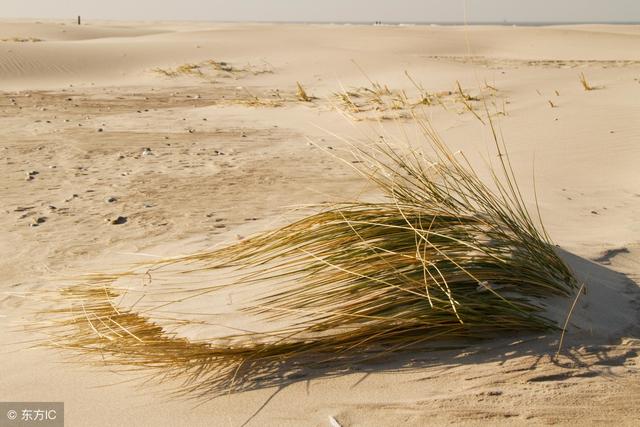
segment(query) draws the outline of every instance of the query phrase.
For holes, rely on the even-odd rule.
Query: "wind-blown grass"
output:
[[[333,359],[345,365],[443,340],[490,338],[504,333],[558,328],[556,322],[546,316],[545,302],[552,296],[567,296],[578,286],[571,271],[557,255],[543,227],[529,213],[514,176],[505,147],[495,137],[498,165],[490,170],[492,179],[484,183],[462,153],[452,153],[426,122],[418,122],[433,152],[429,158],[416,150],[402,154],[382,139],[372,146],[356,150],[365,167],[359,171],[373,181],[387,198],[382,202],[351,202],[334,205],[286,226],[216,250],[151,263],[139,277],[155,277],[168,268],[170,281],[144,286],[143,295],[163,294],[163,302],[153,307],[138,305],[142,297],[127,305],[120,298],[127,292],[114,284],[124,276],[136,277],[134,272],[112,275],[95,275],[62,291],[63,307],[46,312],[47,321],[41,325],[51,345],[72,350],[95,361],[128,369],[142,369],[160,379],[184,379],[179,392],[207,396],[230,390],[241,390],[280,380],[305,367]],[[243,311],[276,326],[268,332],[243,331],[218,338],[190,340],[175,333],[173,327],[199,323],[195,320],[157,321],[153,314],[161,308],[165,314],[172,305],[230,289],[257,290]],[[202,286],[190,285],[189,276],[205,272],[212,273],[211,282]]]
[[[368,78],[370,85],[346,89],[342,87],[340,91],[334,92],[331,97],[335,104],[336,108],[347,114],[354,121],[367,120],[412,119],[414,115],[415,110],[438,105],[447,110],[452,108],[459,114],[463,114],[466,110],[482,123],[486,124],[476,109],[480,108],[480,112],[489,99],[496,109],[495,101],[500,97],[505,103],[505,98],[498,96],[499,90],[485,82],[485,86],[476,91],[475,96],[463,89],[459,81],[455,81],[455,90],[449,90],[429,92],[405,70],[405,76],[418,93],[409,93],[403,89],[396,89]],[[495,115],[499,114],[506,115],[504,107],[501,112],[496,112]],[[456,108],[461,104],[463,109]]]
[[[584,73],[580,73],[579,80],[582,86],[585,91],[591,91],[597,89],[589,83]]]
[[[167,68],[155,67],[152,71],[163,76],[172,78],[186,76],[198,77],[207,80],[211,80],[217,77],[226,77],[241,78],[250,75],[256,75],[268,73],[273,73],[272,67],[266,63],[261,66],[257,66],[249,64],[245,66],[236,66],[224,61],[207,60],[197,63],[186,63],[174,68]]]
[[[307,93],[305,89],[300,82],[296,82],[296,96],[299,101],[306,102],[311,102],[314,98]]]

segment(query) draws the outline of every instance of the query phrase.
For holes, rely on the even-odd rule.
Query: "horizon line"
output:
[[[559,25],[604,24],[627,25],[640,25],[640,20],[634,21],[613,20],[609,21],[588,20],[580,21],[564,21],[560,20],[528,21],[507,20],[493,21],[486,20],[472,21],[420,21],[416,20],[396,21],[391,20],[387,21],[383,20],[219,20],[197,19],[131,19],[109,18],[92,18],[85,15],[79,15],[83,17],[85,22],[90,21],[139,22],[177,22],[220,23],[241,24],[262,23],[267,24],[271,23],[276,24],[356,24],[379,25],[491,25]],[[0,17],[0,21],[21,20],[52,21],[64,21],[68,19],[74,22],[78,15],[67,17]]]

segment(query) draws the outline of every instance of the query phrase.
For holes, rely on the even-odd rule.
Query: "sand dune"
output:
[[[319,72],[342,78],[350,73],[355,74],[349,60],[354,59],[366,68],[379,72],[396,71],[401,63],[426,63],[423,58],[482,56],[497,61],[520,60],[578,61],[570,64],[581,66],[581,61],[640,61],[640,54],[636,54],[640,35],[630,30],[621,33],[615,28],[608,31],[601,27],[502,28],[498,27],[393,27],[289,25],[284,32],[281,27],[268,24],[223,25],[210,29],[201,24],[194,29],[185,26],[164,28],[156,24],[95,26],[78,26],[49,23],[35,24],[5,24],[1,28],[0,39],[34,38],[43,40],[36,43],[3,42],[0,46],[0,76],[5,89],[64,87],[70,85],[108,84],[110,79],[117,79],[122,84],[146,84],[149,80],[149,71],[155,67],[173,66],[215,58],[224,58],[230,62],[262,61],[266,58],[276,67],[285,69],[278,77],[294,79],[302,74],[310,64]],[[369,43],[374,37],[376,44]]]
[[[0,54],[0,343],[0,400],[65,401],[67,425],[300,425],[327,426],[331,415],[342,425],[436,425],[601,424],[636,425],[640,419],[638,373],[640,345],[640,187],[640,103],[640,30],[638,26],[481,27],[166,23],[91,23],[87,25],[0,21]],[[453,149],[463,149],[474,160],[489,152],[490,132],[456,98],[456,80],[465,91],[486,102],[507,143],[526,200],[534,205],[534,171],[541,215],[567,261],[586,284],[587,295],[580,296],[560,360],[551,360],[558,347],[558,334],[517,336],[473,345],[465,350],[419,355],[413,360],[389,359],[366,370],[292,380],[280,388],[266,388],[215,399],[194,408],[194,402],[167,398],[175,383],[140,387],[135,374],[65,362],[65,352],[24,348],[35,336],[21,328],[35,310],[49,303],[27,297],[36,290],[53,289],[80,272],[118,269],[136,261],[197,251],[289,221],[290,206],[371,196],[372,186],[323,151],[349,156],[348,147],[336,135],[357,139],[378,130],[378,119],[388,135],[416,135],[408,105],[351,112],[333,94],[370,85],[369,78],[417,100],[419,92],[404,74],[405,70],[439,101],[421,108]],[[317,100],[302,103],[295,97],[298,80]],[[582,72],[595,89],[586,92],[578,79]],[[571,302],[566,300],[557,315],[562,319]],[[484,114],[482,101],[473,101],[477,113]],[[14,38],[42,40],[18,42]]]

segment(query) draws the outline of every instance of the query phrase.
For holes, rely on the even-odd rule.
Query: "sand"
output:
[[[471,27],[98,22],[80,26],[58,22],[0,21],[0,56],[0,401],[65,401],[68,426],[168,425],[329,426],[331,416],[342,426],[399,425],[436,425],[599,424],[636,425],[640,420],[640,322],[640,186],[640,49],[640,26]],[[49,304],[34,298],[38,290],[53,289],[80,272],[119,269],[131,262],[200,250],[282,224],[292,217],[292,206],[371,195],[373,188],[330,154],[349,157],[348,147],[338,136],[357,139],[380,128],[392,135],[415,135],[408,108],[346,113],[332,93],[370,85],[368,78],[417,98],[417,90],[404,74],[405,70],[430,93],[439,93],[443,103],[422,108],[449,145],[478,159],[492,144],[488,130],[452,94],[458,81],[465,92],[486,99],[507,144],[527,201],[533,203],[534,174],[542,218],[566,260],[586,284],[587,294],[579,297],[559,360],[553,360],[560,334],[514,336],[471,345],[467,350],[418,355],[409,367],[401,357],[367,369],[336,376],[296,379],[278,388],[261,389],[200,402],[170,398],[167,392],[176,384],[141,385],[134,374],[68,362],[63,352],[27,347],[36,336],[22,328],[36,310]],[[304,103],[295,98],[298,80],[316,100]],[[168,76],[184,63],[200,65],[189,72]],[[585,91],[578,80],[582,72],[595,90]]]

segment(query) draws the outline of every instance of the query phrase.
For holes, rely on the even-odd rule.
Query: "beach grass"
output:
[[[300,82],[296,82],[296,86],[297,88],[296,92],[296,96],[299,101],[306,102],[311,102],[313,99],[313,97],[309,95],[305,89]]]
[[[487,339],[508,333],[559,329],[557,322],[547,315],[546,304],[550,298],[570,296],[579,285],[573,274],[558,255],[538,216],[530,213],[516,181],[505,145],[500,141],[490,119],[497,164],[489,168],[489,180],[483,180],[463,152],[452,152],[426,120],[416,119],[425,143],[422,149],[398,150],[383,136],[367,145],[352,147],[359,162],[356,170],[376,185],[382,198],[379,202],[350,201],[318,207],[317,212],[285,226],[218,249],[153,262],[127,272],[112,274],[95,274],[63,289],[57,299],[59,305],[45,312],[37,328],[47,336],[44,343],[101,364],[139,370],[158,380],[182,379],[177,393],[204,397],[252,388],[261,383],[276,384],[306,366],[338,362],[344,366],[405,351],[443,340],[466,342],[470,339]],[[240,311],[275,326],[266,333],[246,330],[215,338],[189,339],[175,332],[175,327],[200,323],[183,317],[173,323],[167,317],[173,305],[236,288],[253,296]],[[123,278],[143,279],[163,277],[159,285],[144,285],[134,303],[123,303],[123,296],[131,291],[116,284]],[[162,303],[151,307],[139,303],[144,297],[162,294]],[[194,285],[190,276],[211,273],[210,283]],[[161,307],[164,318],[160,323],[154,315]]]
[[[580,73],[579,80],[582,86],[585,91],[591,91],[595,89],[595,87],[590,84],[587,80],[586,75],[585,77],[584,73]]]

